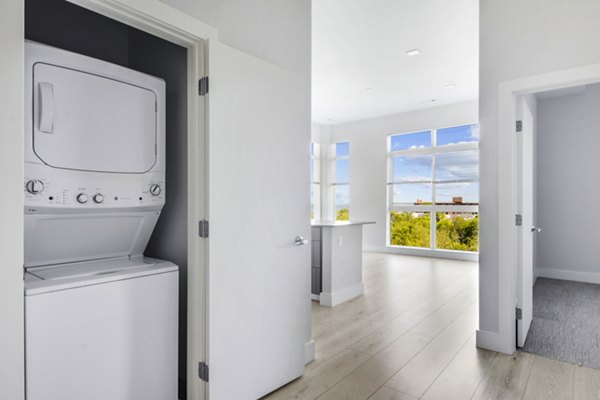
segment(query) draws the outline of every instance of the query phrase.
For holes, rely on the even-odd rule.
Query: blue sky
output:
[[[453,197],[462,196],[464,202],[478,202],[478,183],[460,181],[478,179],[478,150],[467,150],[436,154],[436,168],[435,172],[437,185],[436,190],[436,202],[451,202]],[[394,186],[394,202],[413,204],[418,199],[425,201],[432,201],[431,181],[432,177],[432,155],[411,156],[395,157],[393,161],[394,183],[399,183]]]
[[[349,160],[347,159],[343,159],[339,160],[336,160],[335,171],[335,178],[334,182],[337,183],[348,183],[349,181]]]
[[[465,126],[453,127],[449,128],[439,129],[437,131],[437,146],[462,143],[473,142],[479,142],[479,125],[467,125]]]
[[[350,146],[349,142],[339,142],[341,143],[336,143],[336,156],[349,156],[350,148]]]
[[[430,147],[431,145],[431,131],[423,131],[414,133],[398,135],[391,136],[391,151],[405,150],[412,149]]]
[[[468,150],[436,154],[436,202],[451,202],[453,197],[463,196],[463,202],[478,202],[479,183],[459,181],[479,178],[478,168],[479,163],[477,150]],[[432,201],[432,166],[433,154],[397,157],[393,158],[393,182],[402,184],[393,185],[394,197],[394,202],[412,204],[418,199],[428,202]],[[438,129],[436,141],[438,146],[462,143],[475,142],[479,141],[479,129],[477,125],[466,125],[457,127]],[[408,134],[391,136],[391,147],[392,151],[430,147],[432,139],[429,131]]]
[[[452,197],[463,196],[463,202],[479,202],[479,184],[475,182],[459,182],[465,180],[477,180],[479,176],[479,150],[466,150],[446,153],[441,153],[436,156],[436,202],[452,202]],[[393,180],[394,202],[412,204],[418,199],[425,201],[432,201],[432,166],[433,154],[396,157],[393,160]],[[479,128],[476,124],[456,127],[437,129],[437,145],[443,145],[474,142],[479,141]],[[431,147],[432,139],[430,130],[412,133],[392,136],[390,145],[392,151]],[[349,160],[336,160],[336,170],[335,183],[347,183],[349,179]],[[349,204],[349,194],[347,186],[337,186],[335,194],[337,209],[345,207]],[[336,143],[336,156],[350,155],[350,143]]]
[[[348,207],[349,203],[349,186],[347,185],[344,185],[340,186],[335,186],[336,209],[337,210]]]
[[[342,159],[337,161],[336,159],[334,183],[349,183],[349,159]],[[335,189],[336,209],[346,208],[349,204],[349,188],[346,184],[342,186],[336,186]],[[350,156],[350,144],[347,142],[341,142],[336,144],[335,153],[336,157],[345,156]]]
[[[478,125],[465,125],[465,126],[437,129],[437,146],[443,145],[473,142],[479,141],[479,129]],[[390,145],[391,151],[395,151],[430,147],[432,143],[432,138],[431,131],[422,131],[420,132],[396,135],[391,136],[391,143]]]

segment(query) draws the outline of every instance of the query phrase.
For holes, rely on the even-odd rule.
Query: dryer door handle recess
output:
[[[54,95],[53,90],[54,88],[52,84],[47,82],[39,82],[40,94],[40,108],[39,131],[46,133],[53,133],[54,115]]]

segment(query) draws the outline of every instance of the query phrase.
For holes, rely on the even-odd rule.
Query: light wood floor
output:
[[[577,366],[519,352],[510,356],[475,348],[475,332],[477,325],[477,263],[372,253],[364,253],[364,273],[365,295],[334,308],[321,307],[314,301],[312,309],[313,331],[316,347],[316,360],[307,366],[304,376],[266,397],[270,400],[293,399],[345,400],[399,400],[524,399],[600,399],[600,371]]]

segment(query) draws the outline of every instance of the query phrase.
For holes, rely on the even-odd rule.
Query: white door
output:
[[[310,237],[309,173],[310,111],[309,83],[306,79],[220,44],[211,42],[209,48],[209,74],[210,78],[209,107],[209,217],[210,221],[208,291],[208,360],[210,375],[208,390],[210,400],[255,400],[303,374],[305,344],[310,338],[310,245],[295,245],[295,236]]]
[[[532,321],[534,256],[533,247],[534,243],[533,236],[536,232],[534,225],[534,146],[535,128],[536,100],[533,95],[520,98],[519,103],[519,111],[522,130],[517,133],[518,159],[519,168],[518,191],[519,210],[522,220],[522,225],[518,229],[519,248],[517,261],[519,264],[517,280],[517,306],[521,311],[521,315],[517,322],[517,347],[523,347]]]

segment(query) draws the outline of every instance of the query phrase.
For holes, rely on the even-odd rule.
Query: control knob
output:
[[[162,190],[159,184],[152,184],[150,187],[150,193],[152,196],[156,196],[160,195]]]
[[[44,187],[44,183],[41,180],[37,179],[32,179],[34,180],[29,180],[26,184],[26,191],[31,194],[35,195],[39,194],[43,191]]]
[[[81,193],[77,195],[76,199],[80,204],[84,204],[88,202],[88,197],[85,193]]]
[[[98,193],[93,196],[93,201],[97,204],[101,204],[104,200],[104,196],[102,194]]]

